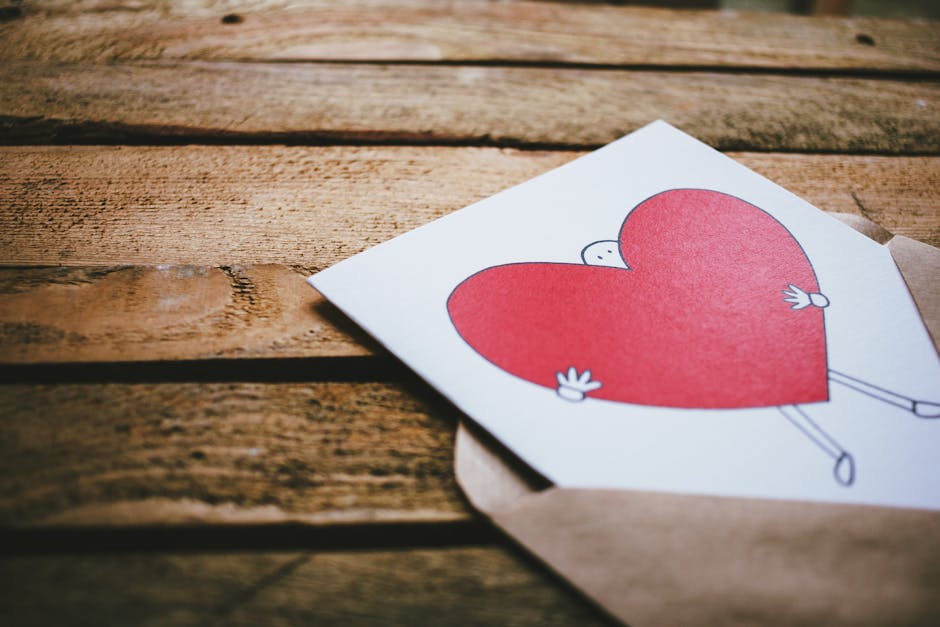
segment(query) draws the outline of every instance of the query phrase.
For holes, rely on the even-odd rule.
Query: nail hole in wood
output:
[[[869,35],[865,34],[858,34],[856,37],[856,41],[860,44],[870,46],[874,46],[875,42],[873,38]]]
[[[244,17],[238,14],[232,13],[226,15],[221,18],[221,22],[224,24],[238,24],[244,21]]]

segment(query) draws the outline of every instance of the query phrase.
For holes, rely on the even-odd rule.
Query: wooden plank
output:
[[[737,150],[930,154],[940,152],[940,82],[694,72],[604,71],[578,69],[417,65],[236,63],[191,61],[163,61],[114,64],[71,64],[17,61],[0,65],[0,125],[5,143],[144,142],[336,142],[575,147],[593,147],[608,142],[656,118],[664,118],[719,149]]]
[[[0,559],[0,578],[5,582],[0,595],[0,622],[21,627],[36,625],[191,625],[196,624],[253,625],[384,626],[440,625],[593,626],[610,624],[592,607],[559,582],[514,551],[500,547],[471,547],[467,548],[315,553],[276,553],[117,555],[18,557]]]
[[[237,607],[239,594],[249,594],[253,587],[302,560],[310,559],[307,555],[294,553],[260,553],[256,554],[180,555],[125,555],[6,557],[0,561],[0,578],[4,583],[0,593],[0,620],[6,625],[21,627],[48,625],[140,625],[153,624],[176,625],[212,624],[229,608]]]
[[[97,147],[0,147],[0,194],[7,210],[0,212],[0,265],[52,265],[183,264],[219,266],[277,263],[291,266],[301,273],[317,271],[367,248],[560,165],[582,154],[571,152],[530,152],[481,148],[414,147],[295,147],[273,146]],[[731,153],[733,157],[827,211],[863,213],[891,231],[940,246],[940,162],[939,158]]]
[[[372,354],[372,344],[302,282],[303,275],[495,191],[574,157],[578,153],[531,153],[485,149],[417,148],[299,148],[196,147],[184,149],[167,148],[6,149],[4,161],[24,166],[3,168],[12,174],[0,187],[15,209],[0,217],[9,263],[60,263],[70,258],[62,252],[77,250],[81,262],[115,263],[119,261],[193,257],[203,263],[262,255],[261,261],[301,261],[299,268],[275,264],[236,266],[179,265],[10,269],[0,270],[0,362],[13,363],[227,358],[354,357]],[[828,210],[862,213],[892,231],[940,245],[940,204],[936,197],[940,175],[940,159],[790,155],[733,154],[736,158]],[[319,257],[311,258],[296,233],[329,231],[337,222],[350,230]],[[296,183],[310,170],[317,173],[308,186]],[[180,215],[179,206],[199,206],[201,210]],[[72,190],[82,190],[78,204]],[[305,206],[319,208],[313,217]]]
[[[114,362],[237,358],[356,357],[373,355],[374,343],[304,282],[305,275],[279,264],[239,267],[175,266],[138,266],[67,268],[0,269],[0,363]],[[307,362],[293,367],[306,371],[311,378],[330,373],[330,364],[320,365],[319,374]]]
[[[50,147],[0,148],[0,196],[9,210],[0,212],[0,264],[144,264],[163,263],[207,265],[283,263],[313,272],[375,244],[567,162],[576,154],[469,148],[407,147],[297,147],[267,146],[189,147]]]
[[[449,550],[317,555],[283,577],[278,585],[270,586],[229,615],[234,625],[266,624],[268,616],[278,616],[296,623],[324,625],[479,625],[598,626],[611,624],[584,601],[540,569],[505,549],[489,548],[466,548]]]
[[[872,156],[775,154],[731,154],[732,157],[822,209],[827,211],[862,215],[892,233],[909,237],[940,247],[940,192],[933,192],[940,183],[940,158],[888,158]]]
[[[211,60],[357,60],[591,64],[637,66],[753,67],[846,70],[940,72],[940,26],[930,21],[900,21],[866,18],[820,18],[729,12],[675,11],[638,7],[587,5],[576,3],[462,1],[445,5],[431,1],[311,2],[285,9],[282,3],[163,2],[124,2],[29,3],[21,19],[0,23],[0,60],[23,58],[69,61],[94,60],[102,61],[181,58]]]
[[[258,359],[363,357],[374,354],[375,345],[302,281],[306,274],[566,161],[581,153],[534,153],[509,150],[399,147],[374,148],[224,147],[86,147],[0,149],[0,195],[10,200],[10,210],[0,214],[0,240],[6,263],[146,263],[155,259],[204,265],[92,266],[0,269],[0,362],[8,364],[253,358]],[[864,215],[893,231],[940,245],[940,158],[878,157],[733,153],[733,157],[827,210]],[[211,266],[232,259],[277,263]]]
[[[22,527],[76,525],[122,525],[298,522],[305,524],[366,523],[465,520],[469,513],[454,480],[452,463],[454,411],[441,403],[423,384],[337,383],[284,384],[216,383],[162,384],[0,385],[0,524]]]

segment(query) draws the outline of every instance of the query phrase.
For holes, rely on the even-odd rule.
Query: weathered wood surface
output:
[[[471,1],[443,4],[429,0],[362,2],[309,2],[284,8],[285,3],[203,2],[123,2],[28,3],[21,18],[0,23],[0,59],[87,60],[103,61],[179,58],[213,60],[355,60],[597,64],[602,65],[782,68],[841,70],[940,72],[940,27],[936,23],[862,18],[811,18],[786,15],[773,16],[731,12],[672,11],[651,8],[543,2],[489,2]],[[235,13],[239,18],[221,19]]]
[[[0,264],[84,264],[161,263],[214,264],[283,263],[315,271],[398,234],[567,162],[577,154],[468,148],[386,147],[301,147],[264,146],[188,147],[50,147],[0,148],[0,195],[7,210],[0,212]]]
[[[0,363],[111,362],[226,358],[357,357],[371,355],[374,343],[303,281],[305,275],[284,266],[271,264],[242,267],[172,266],[168,265],[78,268],[0,269]],[[310,364],[294,365],[294,369],[309,369]],[[329,370],[329,364],[322,364],[318,371]]]
[[[21,3],[21,16],[0,23],[0,143],[20,145],[0,150],[0,274],[0,371],[47,383],[0,384],[0,522],[7,540],[0,566],[0,624],[590,624],[600,618],[532,564],[493,543],[456,489],[451,462],[455,411],[376,349],[302,282],[302,276],[578,156],[568,149],[595,147],[660,116],[720,148],[770,152],[735,154],[742,162],[827,210],[863,214],[891,231],[940,245],[940,118],[940,40],[937,23],[759,16],[529,2],[435,4],[425,0],[287,3],[278,1],[39,0]],[[23,146],[24,143],[333,143],[342,146]],[[154,554],[99,554],[116,544]],[[153,375],[108,378],[104,367]],[[538,151],[469,147],[473,144],[553,149]]]
[[[16,627],[90,625],[234,625],[401,626],[428,625],[597,626],[610,624],[591,606],[513,550],[497,546],[387,551],[124,555],[10,557],[0,560],[0,623]]]
[[[186,264],[216,266],[278,263],[306,272],[317,271],[365,249],[569,161],[581,153],[440,147],[297,147],[270,146],[96,147],[0,147],[0,265],[51,265]],[[732,157],[827,211],[860,213],[893,232],[940,246],[940,158],[731,153]]]
[[[453,478],[452,453],[456,413],[421,384],[329,383],[284,384],[218,383],[0,385],[0,524],[18,526],[191,524],[300,522],[304,524],[365,523],[465,520],[469,513]]]
[[[932,154],[940,151],[940,82],[731,73],[638,71],[519,67],[470,67],[423,65],[230,63],[183,60],[109,64],[18,61],[0,64],[0,126],[4,143],[163,141],[338,142],[570,147],[596,147],[661,117],[718,149],[737,150]]]
[[[0,363],[103,362],[224,358],[359,357],[373,354],[373,344],[303,282],[304,275],[581,155],[573,152],[529,152],[483,148],[233,147],[152,147],[8,148],[0,150],[0,194],[10,204],[0,216],[0,262],[11,265],[98,264],[93,266],[0,269]],[[940,159],[933,157],[889,157],[732,153],[733,157],[827,210],[864,215],[891,231],[940,246]],[[232,259],[255,263],[228,265]]]

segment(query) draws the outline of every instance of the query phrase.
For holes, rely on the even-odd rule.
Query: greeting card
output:
[[[657,121],[613,143],[550,172],[364,252],[309,278],[311,284],[525,463],[557,486],[940,509],[940,359],[888,250],[759,175],[665,123]]]

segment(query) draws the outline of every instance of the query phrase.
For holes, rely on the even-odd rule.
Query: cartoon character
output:
[[[447,302],[449,315],[460,336],[483,357],[513,375],[555,391],[558,397],[575,403],[589,397],[617,402],[678,408],[721,409],[775,407],[832,460],[835,479],[846,487],[855,481],[855,461],[851,454],[811,418],[804,405],[828,401],[831,381],[926,418],[940,417],[940,404],[907,398],[828,367],[824,313],[830,302],[820,289],[812,265],[796,239],[772,215],[737,197],[711,190],[679,189],[665,191],[640,203],[626,217],[618,240],[595,241],[581,250],[581,263],[515,263],[487,268],[467,278],[454,289]]]

